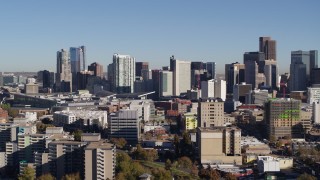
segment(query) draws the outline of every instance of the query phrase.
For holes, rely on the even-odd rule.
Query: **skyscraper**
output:
[[[240,84],[241,82],[245,82],[245,65],[237,62],[236,63],[228,64],[225,65],[225,78],[227,85],[227,93],[233,93],[233,86],[236,84]]]
[[[206,65],[207,72],[209,77],[209,79],[216,79],[216,63],[214,62],[207,62]]]
[[[73,84],[72,86],[74,91],[78,90],[78,85],[77,74],[78,72],[86,70],[86,65],[85,67],[86,62],[85,55],[85,46],[80,46],[82,47],[70,47],[70,58],[71,64],[72,80]]]
[[[172,88],[173,82],[173,73],[170,71],[161,71],[160,74],[160,96],[172,96],[173,94],[173,86]]]
[[[182,93],[184,93],[188,92],[186,91],[191,89],[191,62],[189,61],[183,61],[174,59],[173,60],[171,56],[170,61],[171,71],[173,71],[173,94],[174,96],[178,96]]]
[[[142,70],[148,70],[149,68],[149,63],[147,62],[136,62],[136,66],[135,75],[138,76],[142,76]]]
[[[69,53],[67,50],[63,49],[60,50],[62,51],[58,51],[57,54],[57,62],[56,81],[56,91],[59,92],[71,92],[72,90],[72,82],[71,65],[69,57]]]
[[[257,63],[258,67],[258,73],[263,73],[264,68],[264,64],[263,63],[266,58],[265,55],[265,53],[261,52],[245,52],[243,61],[244,65],[247,61],[255,61]]]
[[[92,71],[94,72],[94,76],[100,77],[102,80],[103,76],[103,66],[96,62],[93,63],[88,66],[88,71]]]
[[[304,51],[298,50],[300,51],[292,51],[291,54],[290,74],[290,79],[289,83],[290,87],[290,91],[305,91],[309,83],[310,77],[310,55],[308,51]]]
[[[260,37],[259,40],[259,52],[264,52],[265,55],[265,59],[272,59],[276,61],[277,60],[276,57],[276,42],[275,40],[271,40],[271,37]]]
[[[114,92],[121,93],[133,93],[134,91],[135,71],[135,58],[128,55],[113,54],[113,66],[112,64],[113,69],[113,78],[112,82],[113,84]]]
[[[276,63],[276,61],[272,60],[265,60],[264,63],[264,73],[266,80],[266,84],[264,85],[271,87],[272,89],[276,89],[279,85],[278,80],[279,82],[278,71],[278,67]]]

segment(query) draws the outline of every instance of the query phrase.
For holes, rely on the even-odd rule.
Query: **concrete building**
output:
[[[113,87],[113,91],[119,93],[133,93],[134,91],[135,71],[135,58],[128,55],[113,54],[113,62],[112,64],[113,72],[107,72],[109,73],[113,73],[112,79]]]
[[[173,71],[173,95],[176,96],[180,96],[181,93],[186,93],[188,89],[189,91],[191,88],[191,62],[189,61],[183,61],[174,59],[172,60],[173,66],[173,67],[171,71]]]
[[[123,138],[127,140],[129,142],[133,144],[137,143],[140,138],[140,124],[139,119],[138,110],[119,110],[118,112],[110,114],[109,131],[110,137],[113,138]]]
[[[280,87],[279,80],[279,76],[278,67],[276,61],[272,60],[265,60],[264,63],[264,73],[266,80],[265,82],[265,86],[271,87],[271,89],[278,89],[276,88]]]
[[[17,140],[18,128],[19,127],[15,124],[11,123],[0,123],[0,152],[4,152],[6,147],[6,142],[12,142]]]
[[[6,147],[5,152],[6,158],[5,156],[6,165],[8,166],[12,166],[10,167],[17,165],[18,160],[17,157],[18,157],[17,155],[18,147],[16,142],[6,142]]]
[[[264,103],[269,97],[269,95],[268,90],[263,90],[258,89],[254,90],[251,90],[247,95],[246,93],[245,104],[264,104]]]
[[[59,92],[71,92],[72,90],[72,82],[71,63],[69,57],[69,52],[66,50],[65,49],[61,49],[61,51],[58,51],[57,54],[57,62],[56,81],[56,91]]]
[[[241,130],[235,127],[217,127],[207,128],[197,127],[197,140],[199,156],[201,164],[236,164],[241,165],[242,163],[241,149],[240,145],[241,139]]]
[[[276,61],[277,60],[276,51],[276,41],[271,39],[271,37],[259,37],[259,52],[263,52],[265,55],[265,59],[272,59]]]
[[[245,62],[245,81],[247,84],[251,84],[252,85],[252,89],[254,89],[259,87],[259,85],[261,85],[258,79],[258,75],[259,73],[258,69],[258,65],[256,61],[250,60],[249,60]]]
[[[49,159],[48,158],[49,153],[47,152],[35,152],[34,155],[34,164],[36,172],[37,177],[38,176],[42,176],[40,175],[44,174],[50,173]]]
[[[78,172],[84,169],[84,164],[83,166],[84,158],[84,154],[83,149],[86,144],[87,143],[82,142],[70,141],[53,141],[49,143],[48,148],[49,151],[48,158],[50,169],[51,174],[58,179],[61,179],[65,174],[74,173]]]
[[[27,83],[29,84],[25,84],[25,93],[28,94],[35,94],[39,93],[39,85],[35,83]]]
[[[281,170],[291,169],[293,166],[293,158],[283,158],[279,157],[277,158],[269,156],[258,156],[257,164],[259,172],[261,173],[268,172],[278,172]]]
[[[215,98],[221,98],[224,102],[226,99],[226,91],[227,93],[226,86],[226,81],[222,80],[217,80],[216,79],[214,88],[215,90],[214,89],[215,94]]]
[[[25,161],[29,163],[33,163],[34,161],[34,153],[37,152],[42,152],[45,150],[46,146],[46,138],[49,137],[45,134],[18,134],[18,156],[19,162],[21,161]]]
[[[211,98],[213,99],[208,98],[210,99],[200,99],[198,103],[198,114],[197,112],[198,118],[198,127],[205,127],[218,126],[222,126],[225,124],[224,121],[224,103],[221,99],[217,98],[218,99]]]
[[[160,95],[161,97],[166,96],[172,96],[173,94],[173,72],[169,71],[161,71],[160,74]]]
[[[103,180],[107,179],[114,180],[115,178],[116,155],[116,147],[112,144],[102,141],[98,141],[100,142],[91,142],[84,150],[84,179],[89,180]]]
[[[269,139],[277,139],[285,136],[290,137],[294,136],[293,135],[293,128],[300,123],[300,111],[301,101],[299,100],[292,99],[288,98],[290,99],[271,99],[266,102],[265,103],[265,117]]]

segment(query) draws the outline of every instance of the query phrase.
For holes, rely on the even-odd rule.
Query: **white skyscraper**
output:
[[[170,71],[161,71],[160,74],[160,96],[172,96],[173,94],[173,73]]]
[[[216,80],[215,83],[214,88],[215,98],[221,98],[224,102],[226,99],[226,81],[222,80]]]
[[[183,61],[174,59],[172,62],[173,62],[173,95],[178,96],[182,93],[185,93],[188,92],[186,91],[191,89],[191,62],[189,61]]]
[[[201,98],[214,98],[215,96],[215,81],[216,80],[212,79],[207,81],[202,81],[201,84]]]
[[[71,92],[72,90],[72,82],[71,65],[69,57],[69,53],[67,50],[63,49],[60,50],[62,51],[58,51],[57,54],[57,62],[56,81],[56,91],[63,92]]]
[[[112,65],[114,73],[113,74],[113,79],[112,83],[113,83],[114,92],[121,93],[133,93],[134,91],[135,71],[135,58],[128,55],[124,55],[114,54],[113,57],[113,65]]]

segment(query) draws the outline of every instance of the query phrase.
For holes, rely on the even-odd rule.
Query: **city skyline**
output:
[[[2,25],[0,36],[1,42],[0,47],[2,51],[0,55],[0,72],[17,71],[37,71],[45,69],[55,72],[56,51],[63,48],[74,47],[82,45],[87,46],[87,64],[97,62],[105,67],[112,62],[113,53],[128,54],[134,57],[140,62],[149,62],[152,69],[159,69],[163,66],[169,65],[169,57],[174,54],[178,59],[193,61],[216,62],[217,66],[217,73],[223,73],[225,63],[242,62],[244,52],[259,51],[259,37],[269,36],[277,42],[277,60],[280,73],[289,72],[289,67],[291,51],[304,50],[320,50],[318,33],[320,29],[320,25],[315,23],[320,14],[317,8],[320,4],[317,0],[306,3],[295,1],[270,1],[266,4],[253,1],[244,2],[219,2],[205,1],[201,3],[185,2],[170,2],[166,1],[158,2],[141,1],[137,2],[124,1],[120,2],[106,2],[100,1],[93,3],[82,1],[70,1],[61,3],[53,2],[40,2],[35,3],[29,2],[4,2],[0,8],[0,18]]]

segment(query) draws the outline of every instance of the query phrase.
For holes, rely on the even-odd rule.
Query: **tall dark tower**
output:
[[[275,40],[271,40],[271,37],[260,37],[259,40],[259,52],[264,52],[265,56],[265,59],[269,59],[268,60],[272,59],[276,61],[276,42]]]

